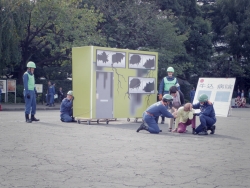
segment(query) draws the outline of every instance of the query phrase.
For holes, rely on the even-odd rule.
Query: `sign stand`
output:
[[[14,92],[15,94],[14,102],[16,103],[16,84],[16,80],[7,80],[7,92],[8,90],[7,96],[7,103],[8,101],[8,92],[9,93],[12,92]]]
[[[43,91],[43,84],[35,84],[35,87],[38,95],[40,92],[42,95],[42,105],[43,103],[43,98],[44,100],[43,96],[44,98]]]
[[[194,100],[193,104],[198,103],[198,97],[202,94],[206,94],[211,102],[215,105],[214,106],[216,116],[220,116],[225,117],[232,114],[231,105],[231,101],[234,87],[235,83],[235,78],[199,78],[195,94]]]

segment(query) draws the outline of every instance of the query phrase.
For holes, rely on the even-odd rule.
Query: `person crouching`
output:
[[[74,101],[73,91],[68,91],[67,96],[67,97],[62,100],[60,108],[60,114],[61,112],[60,117],[62,122],[75,122],[73,115],[73,99]]]
[[[208,135],[207,130],[211,130],[210,134],[214,134],[215,132],[216,127],[214,124],[216,123],[216,119],[215,112],[213,105],[208,99],[208,96],[205,94],[201,94],[198,99],[199,102],[195,104],[193,104],[193,109],[200,109],[201,112],[199,113],[200,125],[195,129],[195,133],[201,135]]]
[[[192,125],[193,133],[194,135],[195,129],[195,119],[194,115],[195,111],[192,108],[192,104],[190,103],[186,103],[185,105],[179,108],[177,112],[177,116],[175,120],[175,129],[171,132],[185,133],[186,131],[187,126]]]

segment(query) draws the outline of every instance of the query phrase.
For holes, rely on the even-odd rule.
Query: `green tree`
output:
[[[186,56],[185,48],[183,43],[187,38],[186,33],[181,33],[176,26],[176,21],[178,21],[172,12],[167,10],[165,11],[160,11],[157,5],[152,1],[149,3],[148,1],[130,0],[117,1],[109,0],[105,1],[99,0],[87,1],[89,0],[83,0],[83,4],[86,3],[93,6],[103,14],[106,22],[101,23],[100,27],[104,36],[107,38],[107,46],[110,47],[124,48],[146,50],[159,52],[159,79],[166,75],[166,67],[174,64],[182,69],[176,73],[180,74],[189,66],[182,66],[187,65],[184,57]]]
[[[20,42],[21,38],[25,35],[22,22],[23,23],[26,19],[27,16],[25,12],[25,8],[29,5],[29,1],[21,0],[0,0],[0,75],[4,75],[8,76],[9,72],[13,71],[15,65],[19,63],[22,59],[21,55]]]
[[[34,60],[37,64],[38,67],[42,67],[59,66],[63,63],[70,63],[71,55],[71,48],[75,46],[96,45],[106,44],[97,28],[98,23],[103,21],[101,14],[91,8],[85,7],[80,8],[77,6],[78,1],[66,1],[52,0],[54,1],[46,0],[39,0],[31,4],[29,15],[30,15],[26,26],[26,37],[21,41],[22,53],[22,60],[20,65],[22,72],[19,72],[19,77],[21,76],[26,64],[30,60]]]
[[[217,0],[216,3],[210,6],[206,6],[206,16],[210,19],[212,23],[213,33],[213,43],[216,54],[213,58],[213,64],[217,67],[222,67],[216,72],[216,76],[221,75],[236,77],[237,81],[241,81],[241,86],[244,87],[244,82],[247,88],[249,85],[250,77],[248,73],[249,69],[249,65],[250,39],[250,16],[250,2],[246,0],[241,0],[237,1],[231,0]],[[227,70],[226,75],[224,70]],[[229,58],[232,61],[228,61]]]

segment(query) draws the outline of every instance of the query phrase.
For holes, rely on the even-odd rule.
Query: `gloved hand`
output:
[[[28,100],[29,98],[30,100],[30,94],[29,93],[26,95]]]
[[[162,94],[159,94],[159,100],[162,100]]]

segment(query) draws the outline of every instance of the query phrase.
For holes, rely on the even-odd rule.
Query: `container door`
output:
[[[113,118],[113,72],[105,72],[97,71],[96,74],[96,118],[100,119],[101,118],[106,118],[108,119]]]

